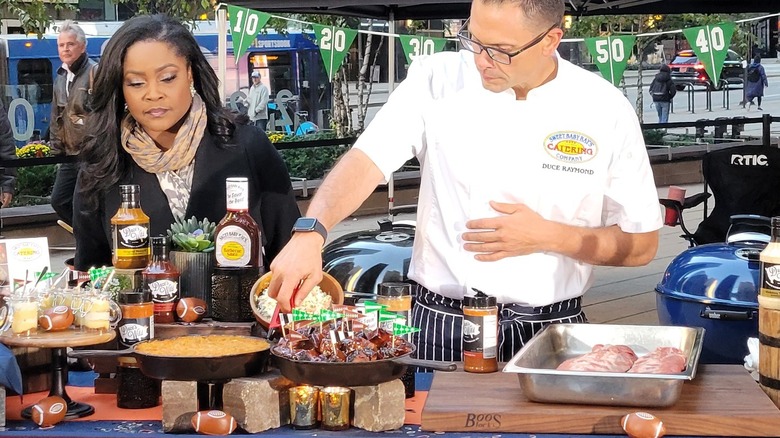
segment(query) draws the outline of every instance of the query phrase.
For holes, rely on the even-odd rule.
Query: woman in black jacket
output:
[[[119,184],[139,184],[141,188],[141,206],[151,219],[150,236],[164,234],[176,216],[219,221],[226,213],[225,181],[227,177],[247,177],[249,181],[249,211],[260,227],[265,255],[265,268],[288,240],[294,222],[300,215],[285,164],[265,135],[254,127],[237,125],[220,103],[217,77],[188,29],[174,19],[161,15],[133,17],[116,32],[107,45],[95,79],[93,129],[81,154],[83,162],[76,193],[74,228],[76,247],[75,267],[80,270],[111,263],[110,219],[119,207]]]

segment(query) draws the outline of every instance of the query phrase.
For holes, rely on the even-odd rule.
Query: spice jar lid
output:
[[[381,283],[377,286],[377,295],[382,296],[406,296],[411,295],[411,285],[407,283],[397,282],[387,282]]]
[[[489,307],[493,307],[497,306],[497,301],[496,297],[487,295],[482,292],[477,292],[477,294],[473,296],[465,296],[463,299],[463,304],[464,306],[480,308]]]
[[[118,294],[117,300],[119,304],[140,304],[147,303],[152,301],[151,292],[149,291],[131,291],[125,292],[123,291]]]
[[[239,277],[247,275],[252,275],[259,276],[260,272],[260,267],[214,267],[213,272],[214,275],[221,275],[234,277]]]

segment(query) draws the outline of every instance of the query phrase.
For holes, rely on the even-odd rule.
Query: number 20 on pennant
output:
[[[323,28],[322,31],[322,36],[320,44],[321,49],[330,50],[334,50],[338,52],[342,52],[345,50],[347,37],[343,29]]]

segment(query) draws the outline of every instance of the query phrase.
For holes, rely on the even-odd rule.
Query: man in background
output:
[[[261,81],[261,74],[257,71],[253,71],[251,75],[253,85],[250,87],[248,99],[248,109],[247,113],[252,124],[265,132],[268,119],[268,109],[267,107],[270,93],[267,87]]]
[[[88,130],[87,117],[90,111],[89,102],[96,63],[88,58],[86,51],[86,38],[82,28],[67,20],[62,26],[58,38],[58,52],[62,65],[58,70],[54,85],[50,132],[50,144],[54,154],[71,156],[78,155]],[[59,218],[71,226],[73,222],[73,196],[79,167],[78,162],[60,163],[50,201]]]

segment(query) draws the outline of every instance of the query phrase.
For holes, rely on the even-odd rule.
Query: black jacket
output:
[[[654,102],[670,102],[676,94],[676,89],[669,72],[659,71],[654,78],[649,87],[649,92]]]
[[[249,178],[250,203],[250,213],[260,227],[265,253],[264,261],[266,268],[290,238],[292,226],[300,214],[293,192],[287,168],[275,148],[263,133],[251,126],[237,126],[234,136],[236,146],[219,148],[211,135],[207,131],[195,156],[195,166],[190,197],[185,218],[195,217],[200,220],[206,217],[213,222],[219,222],[226,213],[225,178],[245,176]],[[111,265],[110,218],[114,215],[120,204],[119,184],[139,184],[141,189],[141,207],[151,220],[151,236],[165,234],[174,220],[165,195],[161,189],[156,175],[146,172],[133,162],[129,174],[102,196],[98,210],[90,212],[85,209],[77,186],[74,202],[74,232],[76,239],[75,268],[84,272],[94,266]]]

